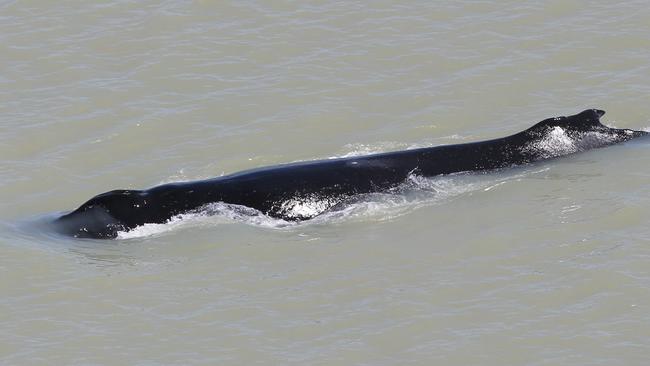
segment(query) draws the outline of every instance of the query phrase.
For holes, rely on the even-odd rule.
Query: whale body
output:
[[[615,144],[646,135],[645,131],[611,128],[599,123],[605,112],[597,109],[589,109],[575,115],[546,119],[523,131],[507,137],[477,142],[448,145],[352,157],[302,162],[254,169],[205,180],[166,184],[143,190],[115,190],[95,196],[75,210],[56,219],[55,224],[60,232],[77,237],[94,238],[115,238],[120,231],[126,231],[147,223],[164,223],[176,215],[197,210],[208,204],[219,202],[253,208],[271,217],[294,221],[309,219],[335,206],[349,201],[362,194],[386,191],[402,185],[411,175],[429,177],[453,173],[501,169]],[[296,213],[291,206],[300,201],[319,201],[321,211],[312,214]],[[551,134],[561,134],[563,141],[561,146],[550,147],[545,142]]]

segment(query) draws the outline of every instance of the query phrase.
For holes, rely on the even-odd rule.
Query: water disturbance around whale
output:
[[[75,210],[55,220],[57,230],[76,237],[103,238],[117,238],[118,234],[146,224],[163,224],[180,215],[197,211],[218,203],[240,208],[291,222],[311,219],[323,213],[350,203],[362,195],[399,189],[412,177],[430,177],[461,172],[488,171],[526,164],[623,142],[647,134],[643,131],[612,128],[602,125],[599,120],[606,112],[590,108],[576,115],[546,119],[523,131],[507,137],[477,142],[439,146],[361,156],[303,162],[254,169],[206,180],[166,184],[143,190],[115,190],[95,196]]]

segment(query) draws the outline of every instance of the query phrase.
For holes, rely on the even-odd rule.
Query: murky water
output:
[[[641,140],[516,169],[487,174],[440,177],[421,182],[418,189],[399,195],[378,195],[306,224],[288,225],[214,206],[214,216],[196,215],[164,225],[143,226],[115,241],[74,240],[51,234],[46,221],[99,193],[116,188],[144,188],[170,181],[200,179],[264,165],[486,139],[518,132],[545,118],[597,107],[607,110],[606,124],[639,129],[650,127],[650,9],[644,1],[455,2],[247,2],[177,1],[155,2],[126,0],[110,2],[0,2],[0,364],[153,364],[492,365],[645,365],[650,358],[650,142]]]

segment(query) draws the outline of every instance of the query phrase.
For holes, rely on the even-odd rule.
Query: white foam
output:
[[[163,234],[187,225],[198,215],[194,214],[186,214],[184,215],[175,216],[165,223],[159,224],[145,224],[128,231],[119,231],[117,234],[117,239],[129,239],[145,237]]]
[[[310,195],[303,197],[295,197],[280,204],[280,212],[285,216],[291,218],[313,217],[320,214],[341,202],[341,198],[331,197],[325,197],[318,195]]]
[[[165,223],[157,224],[145,224],[128,231],[118,232],[117,239],[129,239],[162,235],[169,232],[187,228],[222,225],[223,224],[231,224],[235,222],[242,222],[254,226],[279,229],[296,225],[296,222],[288,221],[281,219],[272,218],[255,209],[249,207],[238,205],[228,204],[221,202],[217,202],[206,205],[195,211],[178,215],[173,217]]]

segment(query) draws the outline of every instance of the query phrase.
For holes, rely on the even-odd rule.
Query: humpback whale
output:
[[[116,238],[119,231],[126,231],[147,223],[164,223],[174,216],[200,209],[205,205],[219,202],[253,208],[271,217],[294,221],[307,220],[337,205],[343,204],[362,194],[386,191],[397,187],[413,175],[428,177],[453,173],[501,169],[615,144],[648,134],[642,131],[606,127],[599,121],[605,112],[597,109],[589,109],[575,115],[546,119],[523,131],[506,137],[483,141],[430,147],[360,156],[293,163],[254,169],[205,180],[166,184],[143,190],[115,190],[95,196],[73,211],[55,219],[56,227],[60,232],[77,237],[94,238]],[[291,204],[302,201],[318,201],[322,210],[313,214],[295,213]],[[552,134],[561,134],[563,143],[554,147],[545,143]]]

